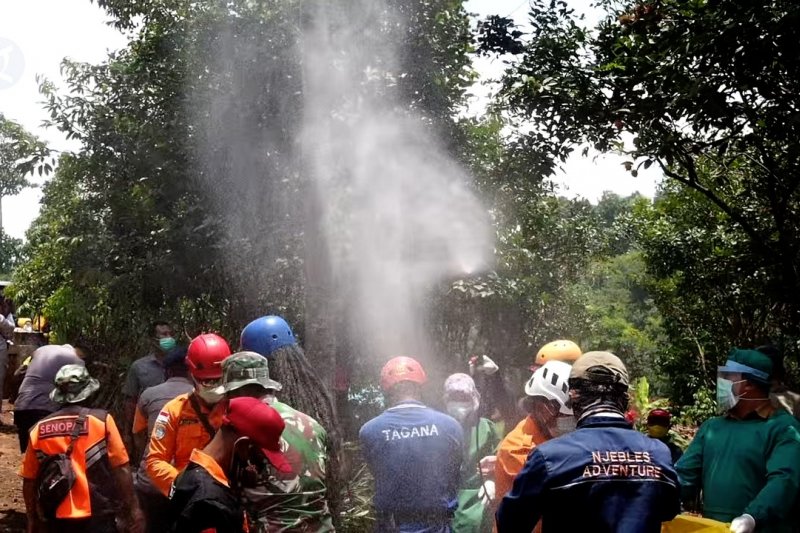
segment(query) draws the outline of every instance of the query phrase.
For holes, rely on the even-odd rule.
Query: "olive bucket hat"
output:
[[[99,381],[91,377],[84,365],[70,364],[60,368],[54,379],[55,388],[50,392],[50,399],[59,404],[73,404],[82,402],[92,396],[100,387]]]
[[[255,352],[244,351],[235,353],[224,360],[222,364],[223,378],[222,385],[216,389],[217,393],[224,394],[251,384],[257,384],[268,390],[281,391],[282,385],[278,382],[271,379],[269,375],[268,360],[263,356]]]

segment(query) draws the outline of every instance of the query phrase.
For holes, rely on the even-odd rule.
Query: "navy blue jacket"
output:
[[[671,520],[680,512],[679,485],[668,448],[661,442],[637,432],[622,418],[595,416],[582,420],[575,431],[537,446],[530,454],[523,469],[516,478],[511,492],[504,498],[497,513],[498,533],[530,533],[541,517],[543,533],[590,531],[594,533],[659,533],[662,522]]]
[[[376,531],[429,532],[448,531],[451,517],[457,506],[457,491],[463,454],[463,429],[454,418],[418,403],[409,401],[387,409],[384,413],[366,423],[361,429],[359,436],[364,457],[375,479],[375,491],[374,504],[379,517]]]

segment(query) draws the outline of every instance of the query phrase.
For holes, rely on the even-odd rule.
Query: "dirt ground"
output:
[[[21,480],[17,474],[20,465],[21,457],[16,431],[13,425],[13,417],[8,404],[5,400],[2,406],[2,414],[0,414],[0,532],[16,533],[25,531],[25,511],[21,488]]]

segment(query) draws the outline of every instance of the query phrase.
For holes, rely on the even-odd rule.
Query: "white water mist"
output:
[[[403,22],[384,0],[355,0],[320,4],[303,36],[305,116],[301,139],[305,171],[311,173],[321,209],[321,220],[333,272],[335,290],[345,299],[352,346],[382,360],[396,354],[428,356],[430,348],[426,323],[426,301],[431,288],[438,282],[474,272],[486,266],[492,250],[492,234],[486,212],[469,187],[469,176],[446,152],[424,121],[405,106],[398,93],[394,76],[400,76],[397,43],[387,41],[379,29],[402,27]]]

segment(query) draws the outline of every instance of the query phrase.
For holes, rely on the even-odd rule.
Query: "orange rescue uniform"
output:
[[[132,433],[136,434],[143,431],[147,429],[148,422],[147,417],[143,414],[141,409],[139,405],[137,404],[135,411],[133,424],[132,429]]]
[[[76,480],[67,497],[56,510],[56,518],[78,519],[91,517],[102,510],[92,509],[92,501],[108,495],[107,489],[116,490],[110,487],[93,486],[93,490],[106,492],[106,494],[93,494],[89,484],[95,485],[91,473],[94,467],[107,458],[108,466],[114,468],[126,465],[129,459],[121,437],[113,418],[103,410],[88,410],[82,431],[75,441],[71,455],[71,461]],[[78,407],[67,407],[38,422],[31,431],[29,444],[26,450],[20,472],[20,476],[26,479],[35,480],[38,474],[41,460],[47,455],[53,455],[65,452],[69,445],[72,431],[79,414]],[[113,512],[113,507],[101,511]]]
[[[147,474],[153,483],[165,496],[169,495],[171,486],[180,471],[186,467],[194,449],[202,449],[209,443],[212,437],[206,430],[192,404],[190,397],[193,393],[187,393],[176,397],[164,406],[156,419],[149,443],[149,450],[145,461]],[[220,427],[224,410],[223,402],[219,402],[211,409],[197,398],[197,402],[214,430]]]
[[[495,478],[495,506],[499,505],[503,498],[512,488],[514,480],[525,464],[528,456],[533,448],[549,439],[538,427],[536,423],[530,416],[526,416],[501,442],[496,453]],[[540,523],[534,531],[540,531]]]

